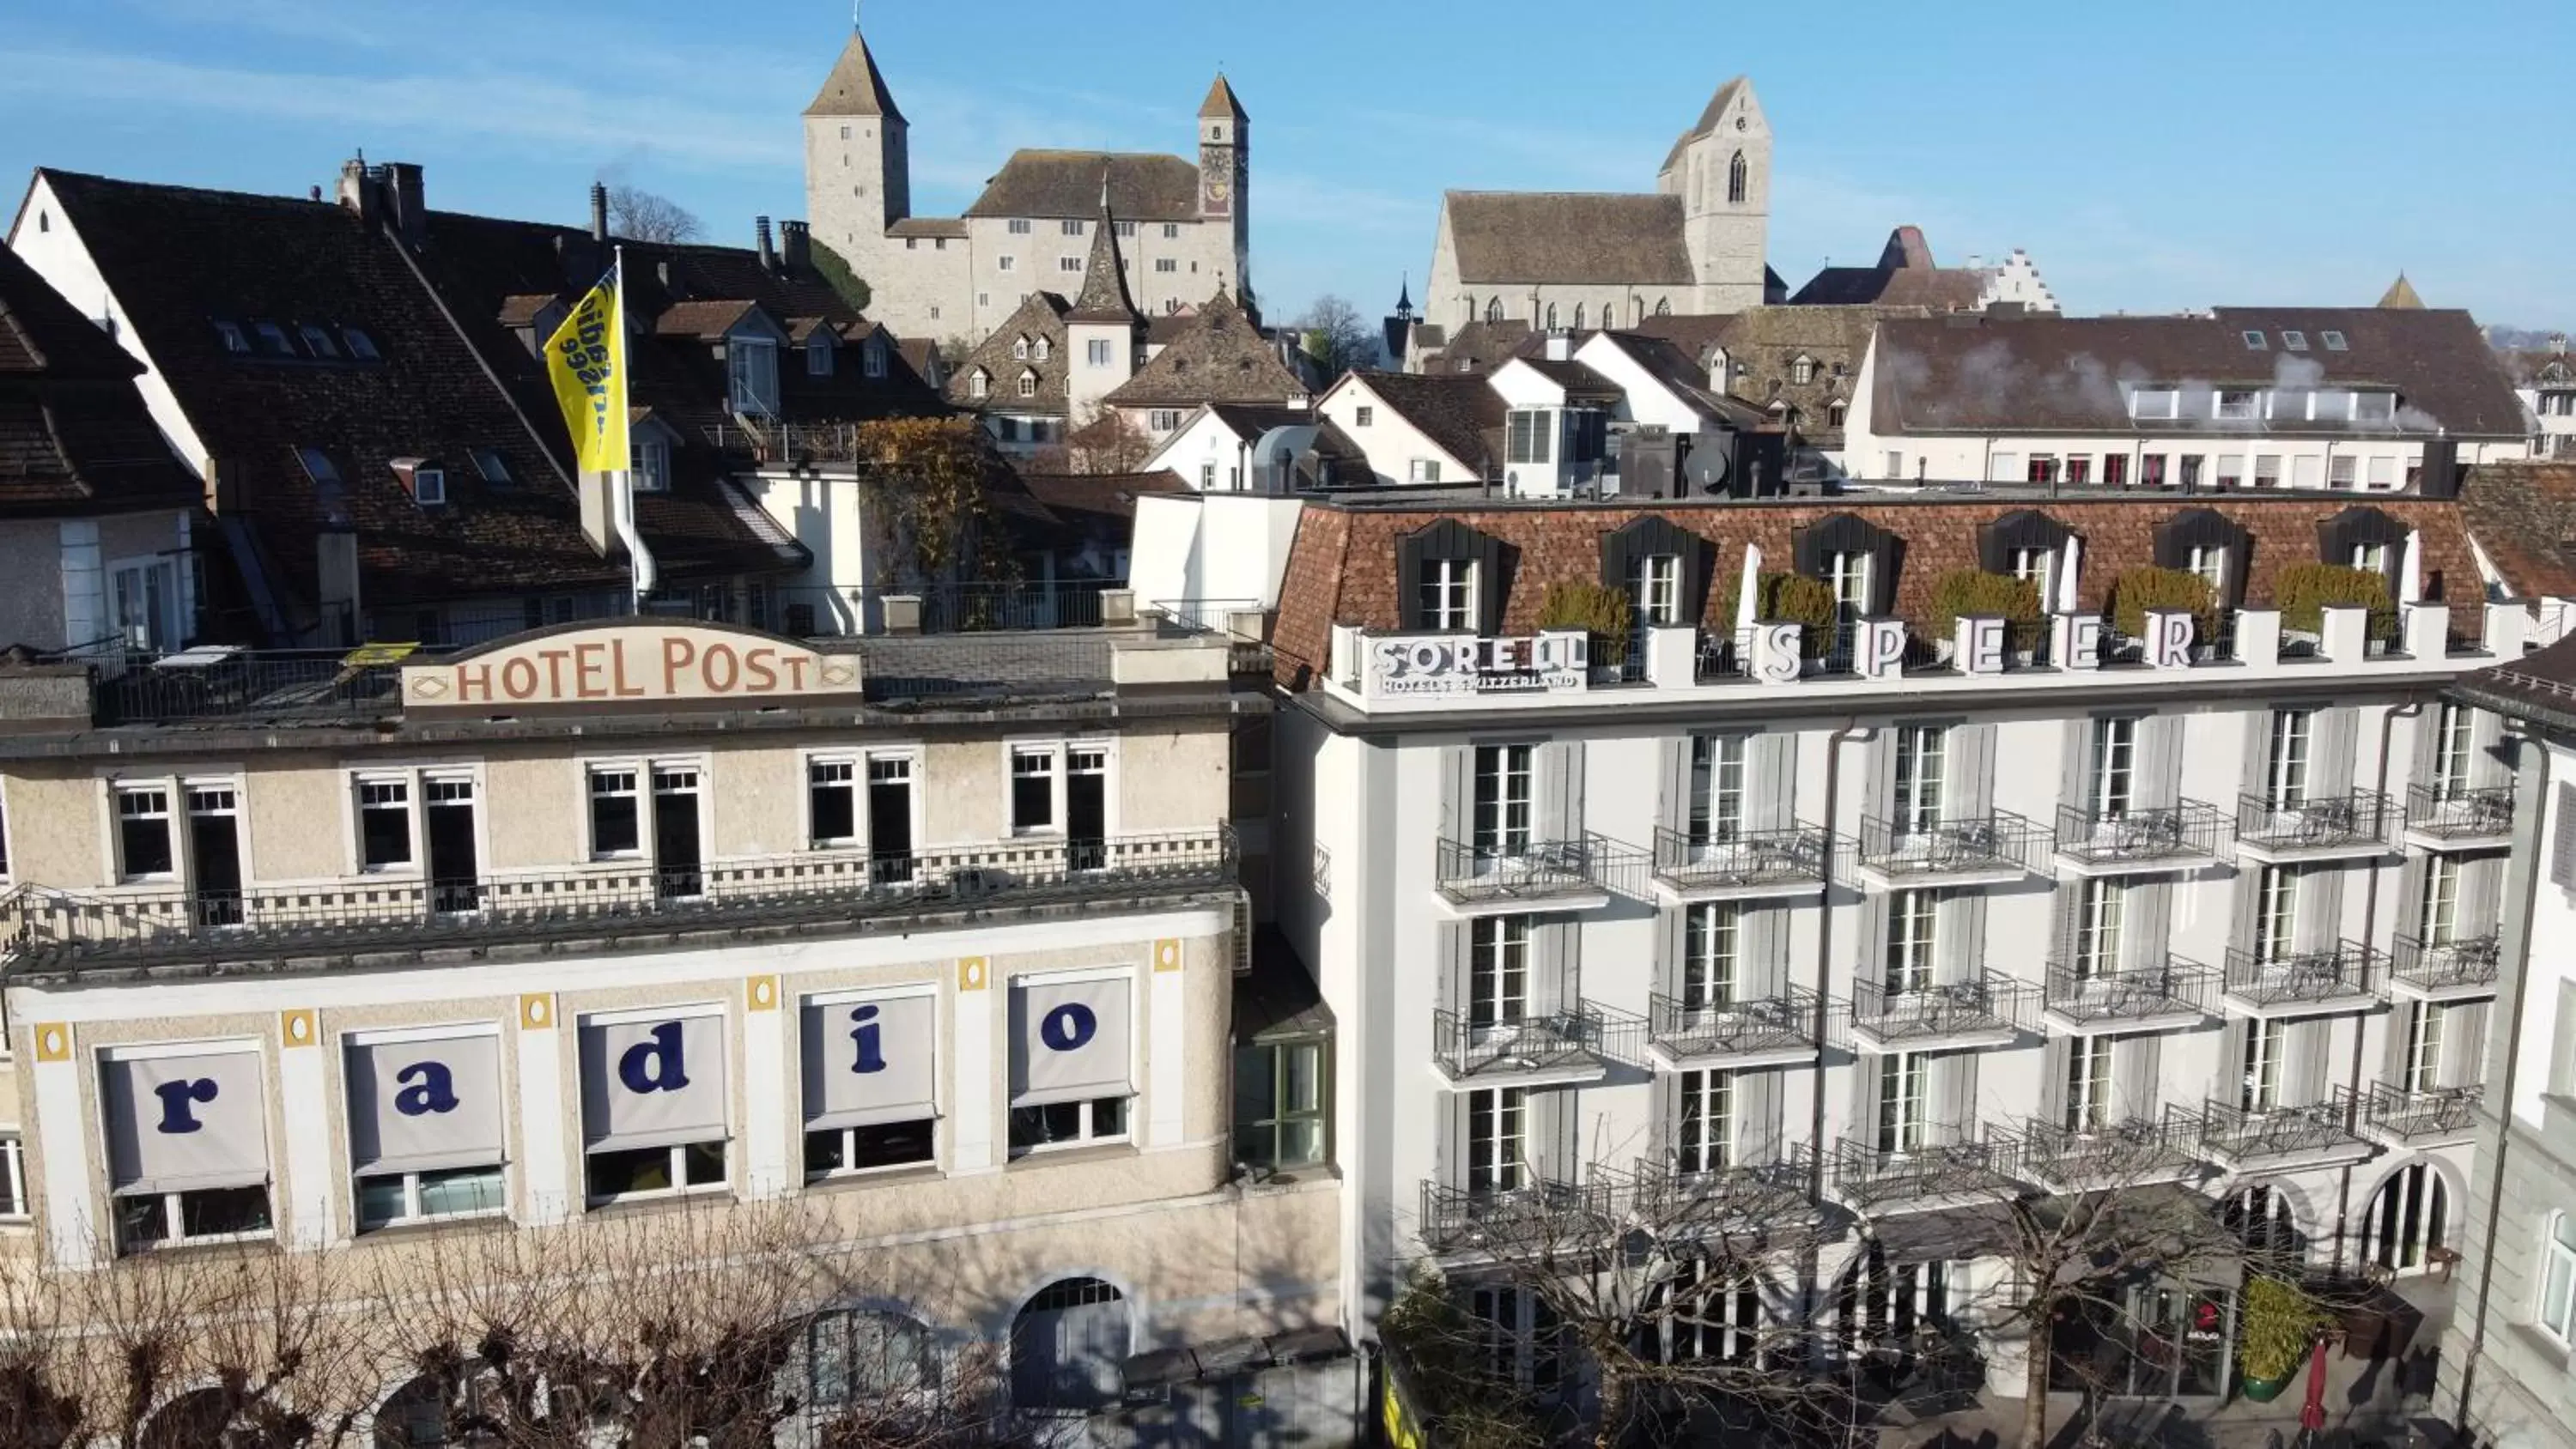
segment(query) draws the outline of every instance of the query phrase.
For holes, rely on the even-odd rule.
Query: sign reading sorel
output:
[[[1582,631],[1550,632],[1527,638],[1478,638],[1456,635],[1378,638],[1367,641],[1368,693],[1375,695],[1438,695],[1583,689],[1588,679],[1588,637]]]
[[[588,703],[765,700],[858,696],[862,687],[855,654],[823,654],[795,640],[726,625],[645,617],[563,627],[517,635],[457,656],[404,668],[404,699],[408,708],[578,705]]]

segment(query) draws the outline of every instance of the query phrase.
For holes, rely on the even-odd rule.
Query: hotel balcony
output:
[[[2368,1158],[2375,1148],[2352,1125],[2353,1099],[2349,1089],[2336,1088],[2326,1100],[2309,1104],[2248,1109],[2228,1101],[2209,1099],[2197,1114],[2169,1108],[2179,1130],[2190,1132],[2205,1159],[2229,1172],[2270,1171],[2343,1164]]]
[[[2389,833],[2397,812],[2388,796],[2372,790],[2354,790],[2340,794],[2307,798],[2294,804],[2276,803],[2266,795],[2251,793],[2240,796],[2237,818],[2237,852],[2240,860],[2263,864],[2280,864],[2364,860],[2387,854]]]
[[[1812,1061],[1819,1048],[1817,994],[1792,986],[1782,996],[1695,1003],[1662,992],[1651,995],[1646,1049],[1659,1064],[1676,1069],[1730,1068],[1743,1069],[1801,1064]]]
[[[1434,1056],[1443,1072],[1452,1082],[1536,1087],[1587,1083],[1602,1080],[1612,1060],[1632,1058],[1642,1019],[1583,1001],[1565,1010],[1529,1013],[1510,1019],[1480,1021],[1456,1010],[1442,1009],[1433,1012]]]
[[[2410,1091],[2391,1084],[2371,1084],[2363,1104],[2362,1128],[2369,1136],[2391,1147],[2418,1147],[2466,1143],[2474,1139],[2477,1109],[2484,1095],[2482,1085],[2475,1084]]]
[[[2187,800],[2169,806],[2129,808],[2113,815],[2073,804],[2059,807],[2054,842],[2059,870],[2073,875],[2099,877],[2192,870],[2215,863],[2228,843],[2232,825],[2215,805]]]
[[[2374,974],[2386,964],[2377,953],[2361,943],[2346,940],[2330,948],[2265,956],[2231,948],[2226,959],[2224,1003],[2232,1010],[2259,1017],[2293,1017],[2365,1011],[2377,1004]]]
[[[2051,962],[2046,972],[2045,1017],[2048,1028],[2071,1035],[2108,1031],[2138,1032],[2198,1027],[2210,1013],[2220,974],[2212,968],[2179,956],[2168,956],[2162,964],[2091,971],[2065,961]]]
[[[25,885],[0,898],[0,936],[19,969],[144,968],[175,964],[284,958],[385,957],[563,940],[604,943],[629,933],[663,942],[681,933],[814,934],[861,929],[866,921],[964,909],[983,911],[1172,890],[1233,889],[1237,881],[1232,830],[1218,826],[1196,831],[957,844],[891,854],[828,850],[777,856],[720,858],[683,867],[628,861],[442,879],[359,878],[343,884],[254,886],[228,892],[123,889],[73,893]]]
[[[1995,811],[1980,816],[1937,821],[1916,829],[1904,822],[1872,817],[1864,820],[1858,854],[1861,879],[1882,891],[1919,886],[1955,887],[2010,884],[2040,871],[2050,852],[2050,833],[2038,824],[2010,812]]]
[[[1436,882],[1440,896],[1455,916],[1475,916],[1539,910],[1568,911],[1600,908],[1610,901],[1607,883],[1618,849],[1603,836],[1586,835],[1563,840],[1525,840],[1503,847],[1442,839],[1437,842]]]
[[[2405,838],[2407,845],[2433,853],[2506,848],[2511,842],[2515,791],[2511,785],[2480,787],[2420,784],[2409,787],[2406,807]]]
[[[1814,1162],[1810,1145],[1793,1142],[1772,1160],[1689,1171],[1661,1161],[1639,1160],[1618,1191],[1626,1209],[1621,1218],[1657,1236],[1730,1237],[1776,1243],[1797,1239],[1821,1227],[1822,1216],[1809,1194]]]
[[[2010,1046],[2016,1043],[2040,992],[2029,984],[2002,973],[1983,971],[1970,980],[1936,984],[1917,990],[1892,991],[1874,981],[1854,982],[1851,1025],[1856,1044],[1872,1050],[1928,1051]]]
[[[1856,1213],[1932,1210],[1986,1198],[2016,1183],[2018,1145],[2009,1139],[1934,1143],[1903,1151],[1888,1151],[1856,1138],[1838,1141],[1828,1175],[1829,1190],[1835,1200]]]
[[[1573,1183],[1534,1178],[1511,1188],[1465,1188],[1430,1180],[1423,1184],[1418,1234],[1426,1248],[1435,1253],[1486,1253],[1506,1257],[1557,1251],[1573,1245],[1604,1242],[1616,1229],[1614,1192],[1608,1183]]]
[[[2493,997],[2496,993],[2500,967],[2500,942],[2493,933],[2472,938],[2426,943],[2410,936],[2395,939],[2386,984],[2388,996],[2397,1000],[2445,1002]]]
[[[1693,902],[1814,897],[1823,893],[1834,839],[1823,829],[1804,825],[1785,829],[1734,833],[1722,839],[1695,840],[1686,832],[1659,827],[1655,834],[1653,877],[1660,894],[1674,902]]]
[[[2168,1116],[2162,1119],[2131,1118],[2079,1129],[2069,1127],[2061,1120],[2027,1118],[2020,1140],[2020,1162],[2026,1174],[2040,1184],[2061,1192],[2115,1189],[2196,1178],[2208,1172],[2196,1136]]]

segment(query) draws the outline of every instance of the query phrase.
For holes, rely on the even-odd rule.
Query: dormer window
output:
[[[341,331],[346,350],[352,358],[363,361],[380,361],[380,354],[370,335],[362,329],[354,327],[343,327]]]
[[[2348,350],[2346,335],[2338,330],[2325,330],[2320,333],[2320,338],[2327,351],[2340,353]]]
[[[862,353],[863,375],[871,379],[884,378],[887,370],[885,346],[881,340],[872,338],[864,347]]]
[[[432,467],[418,467],[412,473],[412,492],[416,503],[425,508],[445,506],[447,500],[445,473],[443,469]]]
[[[1803,386],[1811,384],[1815,376],[1816,366],[1812,358],[1802,355],[1793,361],[1791,369],[1791,380],[1793,384]]]
[[[833,375],[834,361],[832,344],[828,335],[818,331],[808,341],[804,349],[808,375],[814,377],[827,377]]]
[[[2257,393],[2251,390],[2222,390],[2215,393],[2214,416],[2217,420],[2251,420],[2257,416]]]
[[[1015,360],[1027,360],[1030,355],[1031,341],[1024,335],[1014,340],[1012,352]]]
[[[730,400],[733,411],[740,415],[765,417],[776,416],[778,399],[777,349],[769,339],[736,336],[728,339],[726,350]]]
[[[278,322],[263,321],[253,324],[264,348],[273,355],[284,357],[294,356],[294,348],[284,328]]]
[[[226,320],[215,320],[214,325],[225,352],[234,355],[247,355],[252,350],[249,341],[239,324]]]
[[[315,358],[329,360],[338,358],[338,350],[327,330],[317,325],[305,324],[299,328],[299,334],[309,354]]]
[[[1047,361],[1051,352],[1050,340],[1044,337],[1038,337],[1032,345],[1032,353],[1036,361]]]
[[[1839,429],[1846,425],[1848,407],[1845,402],[1838,400],[1829,404],[1826,410],[1826,420],[1828,428]]]
[[[471,454],[479,477],[488,487],[503,488],[514,486],[514,480],[501,456],[492,449],[477,449]]]
[[[2395,394],[2384,392],[2358,392],[2353,395],[2354,407],[2354,421],[2366,424],[2384,424],[2393,420],[2396,404]]]
[[[1038,378],[1034,372],[1025,372],[1019,377],[1017,388],[1019,396],[1023,398],[1035,397]]]
[[[989,394],[989,375],[983,370],[979,368],[969,375],[968,382],[969,396],[976,399],[986,398]]]
[[[638,492],[664,493],[670,489],[670,452],[668,442],[662,438],[638,434],[633,440],[630,457],[632,488]]]

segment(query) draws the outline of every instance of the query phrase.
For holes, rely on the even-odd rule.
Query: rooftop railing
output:
[[[2130,806],[2114,811],[2079,805],[2059,806],[2053,847],[2058,854],[2093,868],[2169,866],[2177,862],[2213,858],[2226,844],[2231,822],[2212,804],[2188,799],[2169,806]]]
[[[2046,969],[2045,1006],[2049,1012],[2087,1027],[2209,1011],[2219,975],[2212,967],[2170,954],[2160,964],[2089,970],[2072,961],[2052,961]]]
[[[1864,819],[1858,853],[1861,865],[1891,877],[1936,881],[1943,877],[2015,870],[2036,872],[2050,845],[2050,831],[2012,812],[1991,811],[1974,816],[1923,822],[1871,817]]]
[[[2426,942],[2414,937],[2396,937],[2389,959],[2389,980],[2427,993],[2468,992],[2494,987],[2500,975],[2500,940],[2492,933],[2471,938]]]
[[[2406,830],[2444,841],[2499,838],[2510,834],[2513,820],[2515,791],[2511,785],[2476,787],[2423,782],[2409,787],[2406,809]]]
[[[2038,992],[2028,984],[2006,974],[1982,970],[1971,979],[1901,989],[1868,979],[1853,984],[1852,1026],[1866,1032],[1885,1045],[1920,1043],[1948,1037],[1995,1034],[2025,1027]]]
[[[1440,1008],[1433,1013],[1434,1054],[1444,1072],[1453,1079],[1547,1073],[1602,1066],[1615,1056],[1631,1057],[1642,1019],[1588,1002],[1577,1002],[1565,1009],[1500,1017]]]
[[[1661,826],[1655,831],[1654,872],[1658,878],[1680,889],[1756,889],[1768,886],[1800,887],[1824,883],[1833,841],[1830,833],[1820,828],[1802,825],[1783,829],[1694,834]]]
[[[93,718],[99,725],[176,724],[236,718],[303,720],[376,715],[399,707],[402,663],[426,663],[440,651],[397,645],[381,656],[367,650],[254,650],[205,645],[171,654],[137,651],[90,661],[99,669],[92,697]]]
[[[2340,1150],[2365,1145],[2352,1128],[2354,1102],[2349,1089],[2337,1087],[2322,1101],[2292,1106],[2279,1105],[2249,1108],[2221,1099],[2207,1099],[2198,1114],[2169,1109],[2196,1139],[2199,1150],[2237,1164]]]
[[[2412,1142],[2464,1136],[2474,1129],[2477,1109],[2483,1097],[2482,1084],[2472,1084],[2412,1090],[2388,1083],[2372,1083],[2363,1104],[2364,1123],[2393,1142]]]
[[[1648,1039],[1674,1056],[1687,1058],[1741,1056],[1816,1049],[1819,999],[1815,993],[1793,985],[1780,995],[1719,1001],[1656,993],[1650,996]]]
[[[2278,852],[2325,851],[2386,844],[2394,813],[2389,797],[2374,790],[2356,789],[2338,794],[2306,797],[2294,802],[2276,800],[2264,794],[2246,793],[2240,797],[2237,824],[2238,842]]]
[[[2226,958],[2225,990],[2230,997],[2257,1007],[2328,1005],[2371,996],[2379,954],[2361,943],[2346,940],[2329,947],[2269,955],[2231,947]]]
[[[1837,1197],[1861,1212],[1892,1205],[1991,1192],[2012,1182],[2018,1170],[2018,1153],[2010,1139],[1929,1142],[1899,1150],[1882,1149],[1873,1142],[1847,1138],[1837,1142],[1829,1174]]]

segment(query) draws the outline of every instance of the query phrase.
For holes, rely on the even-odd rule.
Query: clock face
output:
[[[1203,208],[1212,213],[1225,213],[1230,207],[1233,190],[1233,179],[1231,175],[1231,157],[1224,148],[1210,147],[1204,149],[1201,168]]]

